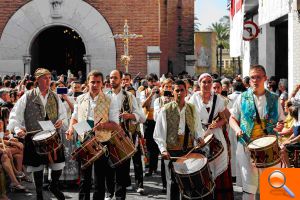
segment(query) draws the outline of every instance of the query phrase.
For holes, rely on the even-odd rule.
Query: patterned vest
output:
[[[102,117],[101,123],[110,121],[109,120],[109,109],[111,101],[109,97],[108,96],[104,94],[103,96],[99,95],[96,105],[94,109],[94,123],[97,123]],[[89,93],[88,93],[78,97],[77,103],[78,101],[78,122],[87,120],[89,109]],[[104,142],[110,139],[111,135],[111,131],[105,130],[99,130],[101,131],[96,131],[95,134],[99,140],[99,141]]]
[[[238,141],[245,145],[249,143],[252,138],[252,132],[255,124],[256,118],[255,104],[253,96],[254,95],[252,90],[248,89],[247,91],[242,93],[241,100],[241,109],[240,122],[240,126],[243,132],[243,136],[238,139]],[[276,134],[273,129],[275,126],[278,120],[279,113],[278,112],[278,97],[275,93],[271,93],[267,89],[265,94],[266,98],[266,102],[267,101],[265,109],[266,113],[262,121],[263,123],[265,120],[265,129],[268,135],[269,134]]]
[[[171,102],[164,105],[166,111],[167,129],[167,140],[166,138],[167,144],[167,149],[173,149],[179,147],[181,148],[183,145],[183,137],[181,138],[180,139],[178,134],[180,119],[180,115],[178,111],[178,104],[174,101]],[[195,133],[195,120],[194,122],[195,116],[195,109],[194,105],[191,104],[186,102],[185,118],[187,126],[188,126],[190,133],[188,146],[192,145],[191,142],[193,141]]]
[[[56,94],[49,90],[49,93],[45,109],[42,102],[36,89],[34,89],[30,91],[26,93],[27,98],[26,102],[26,106],[24,114],[25,126],[26,129],[29,133],[29,131],[33,131],[41,129],[40,125],[39,125],[38,121],[44,121],[46,116],[50,119],[54,125],[58,118],[58,98]]]

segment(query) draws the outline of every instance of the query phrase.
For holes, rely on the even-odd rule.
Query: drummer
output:
[[[118,124],[122,127],[126,134],[132,138],[133,131],[131,131],[133,126],[138,123],[144,123],[146,119],[141,108],[139,107],[136,99],[134,95],[130,92],[125,91],[121,86],[122,78],[122,72],[118,70],[113,70],[110,74],[110,82],[112,89],[108,94],[111,100],[111,104],[109,112],[109,120]],[[131,186],[130,174],[129,176],[130,170],[130,159],[129,159],[122,164],[115,170],[111,169],[115,171],[116,176],[116,180],[115,187],[116,189],[115,193],[116,199],[126,199],[126,187]],[[141,184],[140,188],[136,189],[143,189]],[[108,187],[114,186],[114,185],[108,185]],[[108,182],[111,183],[112,181]]]
[[[182,156],[188,153],[188,151],[192,149],[194,145],[194,139],[199,143],[203,144],[203,130],[199,123],[198,117],[199,115],[192,104],[185,102],[185,98],[187,94],[186,86],[183,80],[175,81],[173,93],[174,97],[174,101],[166,104],[158,114],[156,120],[156,124],[154,132],[154,138],[165,161],[166,170],[167,188],[167,200],[173,200],[180,199],[178,184],[176,183],[174,175],[170,167],[170,164],[172,157],[177,157]]]
[[[43,200],[43,171],[46,164],[52,169],[51,178],[49,189],[58,200],[65,200],[64,194],[58,189],[58,182],[65,164],[64,148],[60,148],[56,153],[56,156],[52,154],[50,160],[48,155],[44,157],[36,153],[32,139],[33,135],[25,133],[30,132],[37,132],[41,129],[38,121],[51,120],[57,130],[63,126],[63,119],[67,118],[65,108],[60,99],[55,93],[50,90],[51,74],[47,69],[39,68],[34,73],[37,83],[37,87],[29,91],[19,99],[10,114],[8,129],[12,130],[16,133],[18,137],[23,138],[25,137],[24,154],[24,163],[27,167],[27,172],[33,172],[33,175],[35,183],[37,196],[37,200]]]
[[[203,129],[207,130],[205,135],[209,134],[213,134],[215,138],[221,142],[224,149],[221,154],[214,159],[209,162],[209,164],[216,187],[214,191],[214,200],[222,200],[224,199],[229,200],[233,200],[233,186],[231,176],[231,172],[229,159],[228,152],[228,146],[222,128],[226,123],[227,119],[226,114],[227,109],[225,107],[225,99],[220,95],[213,91],[213,80],[211,75],[207,73],[203,73],[199,78],[198,82],[200,86],[200,91],[193,94],[189,101],[191,103],[195,106],[198,111],[200,115],[199,118],[201,121]]]
[[[230,124],[238,137],[237,152],[237,158],[240,172],[237,172],[237,185],[243,187],[243,199],[251,199],[259,198],[258,195],[259,176],[261,171],[254,167],[250,159],[250,151],[245,147],[251,140],[269,134],[276,134],[273,129],[275,128],[277,122],[282,122],[284,119],[284,114],[277,95],[265,89],[264,83],[267,79],[265,68],[260,65],[254,65],[250,67],[250,88],[239,96],[234,105],[232,114],[230,120]]]
[[[96,137],[100,140],[104,146],[110,138],[110,131],[108,130],[113,130],[111,123],[108,123],[109,110],[111,102],[109,97],[102,92],[103,80],[103,76],[101,72],[94,70],[89,73],[87,77],[88,85],[89,92],[81,95],[77,99],[77,103],[74,107],[74,111],[71,118],[69,128],[66,132],[67,139],[73,139],[74,129],[73,125],[79,122],[86,121],[88,122],[90,126],[94,128]],[[110,173],[110,168],[108,164],[108,158],[105,156],[103,156],[94,162],[94,170],[95,190],[93,195],[93,199],[104,199],[105,193],[105,181],[112,180],[107,178],[115,175],[112,173]],[[92,169],[93,165],[90,165],[89,167],[81,171],[81,181],[79,191],[79,200],[89,200],[90,196]],[[87,135],[82,136],[78,135],[78,139],[81,143]]]

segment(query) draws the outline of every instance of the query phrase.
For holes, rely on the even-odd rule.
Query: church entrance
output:
[[[31,58],[31,73],[33,73],[37,68],[42,67],[49,69],[51,71],[56,69],[57,75],[64,74],[66,75],[68,70],[71,70],[71,73],[77,76],[78,71],[82,71],[85,75],[86,69],[86,64],[83,59],[83,57],[86,52],[84,44],[82,39],[76,31],[72,29],[65,26],[54,26],[44,30],[37,36],[33,42],[30,50]]]

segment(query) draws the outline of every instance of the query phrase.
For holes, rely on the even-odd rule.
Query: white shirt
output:
[[[99,95],[95,96],[94,99],[90,96],[90,93],[88,93],[89,103],[87,116],[87,120],[92,120],[93,122],[94,118],[94,110],[96,106],[98,98],[99,98]],[[78,121],[78,101],[74,106],[74,110],[72,116],[72,118]],[[85,95],[87,94],[83,94],[81,95]],[[81,99],[79,98],[77,97],[77,99]]]
[[[167,126],[166,111],[164,106],[158,114],[156,123],[154,131],[153,137],[158,146],[159,149],[162,154],[163,151],[167,151],[167,146],[166,142],[167,136]],[[195,110],[195,120],[194,118],[195,126],[195,139],[202,138],[203,138],[203,134],[204,132],[201,125],[199,124],[199,120],[198,118],[199,114],[197,110]],[[179,127],[178,131],[178,135],[184,135],[185,125],[185,116],[186,104],[180,112],[179,110],[180,118]]]
[[[15,133],[18,133],[21,129],[25,129],[25,125],[24,116],[27,100],[27,97],[26,92],[17,102],[10,113],[9,119],[9,123],[7,127],[7,130],[13,131],[13,129]],[[62,102],[60,98],[56,98],[58,99],[58,120],[66,119],[67,117],[67,113],[65,107]],[[38,87],[36,88],[39,98],[40,98],[45,110],[45,108],[49,94],[49,91],[45,97],[42,96]]]
[[[260,96],[252,95],[254,96],[255,104],[257,108],[259,115],[261,119],[265,119],[264,118],[267,112],[266,107],[267,102],[266,100],[266,96],[264,95]],[[233,106],[232,113],[231,113],[235,119],[239,120],[240,119],[241,109],[241,103],[242,99],[240,94],[237,98],[237,99]],[[280,106],[280,100],[278,97],[278,121],[283,121],[285,118],[282,106]]]
[[[143,103],[145,102],[147,98],[146,94],[146,90],[147,90],[147,93],[151,93],[152,92],[147,89],[145,90],[144,90],[141,92],[139,97],[142,104]],[[154,94],[152,97],[151,101],[150,108],[154,108],[154,103],[155,99],[159,97],[159,96],[158,94]]]
[[[120,113],[122,106],[123,96],[123,92],[121,89],[120,91],[117,95],[113,92],[109,92],[107,95],[110,97],[111,101],[109,113],[109,121],[112,121],[118,124],[120,123],[119,118]],[[127,92],[128,96],[131,96],[128,98],[131,98],[132,102],[132,114],[134,114],[135,118],[135,122],[145,123],[146,118],[141,108],[138,104],[136,99],[131,93]]]
[[[162,96],[163,97],[156,98],[154,102],[154,111],[153,115],[154,121],[156,121],[158,113],[161,111],[162,107],[161,104],[162,106],[162,102],[160,101],[165,101],[170,102],[170,100],[168,100],[172,97],[168,97]]]

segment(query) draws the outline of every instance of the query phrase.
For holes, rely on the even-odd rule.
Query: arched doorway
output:
[[[33,73],[31,65],[36,67],[36,64],[31,64],[32,60],[32,53],[36,53],[38,52],[33,50],[33,44],[39,35],[53,27],[61,26],[65,28],[68,27],[75,30],[80,35],[85,47],[85,54],[84,58],[86,69],[82,72],[88,72],[94,69],[100,70],[104,75],[109,74],[112,70],[116,68],[116,60],[117,62],[115,40],[113,37],[113,33],[108,22],[100,12],[84,0],[62,0],[60,17],[53,17],[51,14],[51,1],[31,0],[15,12],[8,21],[3,31],[0,35],[0,73],[9,74],[13,73],[21,75],[25,73]],[[50,58],[54,59],[51,52],[49,52]],[[58,44],[58,42],[53,43]]]
[[[39,67],[43,67],[48,69],[51,71],[55,69],[58,75],[63,74],[67,74],[68,68],[76,77],[78,71],[86,72],[86,65],[84,61],[83,62],[83,57],[86,52],[84,44],[79,34],[74,30],[65,26],[53,26],[42,31],[34,40],[31,46],[30,52],[32,60],[31,61],[31,72],[33,72]]]

